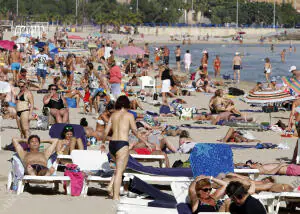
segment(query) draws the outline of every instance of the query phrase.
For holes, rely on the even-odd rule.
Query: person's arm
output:
[[[219,185],[220,186],[212,196],[215,200],[219,200],[221,198],[225,195],[225,191],[228,184],[227,182],[213,177],[210,177],[210,180],[215,183]],[[207,178],[209,178],[208,176]]]
[[[106,125],[103,138],[102,139],[102,145],[105,145],[105,142],[108,135],[112,127],[112,124],[111,117]]]
[[[148,140],[146,140],[140,136],[138,132],[137,133],[137,129],[134,117],[131,113],[129,117],[130,123],[130,127],[134,135],[143,143],[152,151],[152,149],[151,144],[146,141]]]
[[[109,122],[110,116],[109,118],[105,112],[103,113],[99,116],[99,119],[101,119],[107,124]]]
[[[76,143],[78,150],[84,150],[84,146],[81,138],[77,138],[76,141]]]
[[[43,101],[44,105],[47,105],[50,101],[53,96],[53,92],[51,90],[50,94],[44,96]]]
[[[29,90],[28,92],[28,96],[27,94],[28,98],[28,100],[30,105],[30,109],[29,116],[31,119],[34,107],[34,99],[32,94]]]
[[[258,168],[261,175],[262,174],[272,174],[274,175],[278,173],[281,168],[287,166],[287,164],[283,163],[283,164],[282,163],[278,164],[278,166],[270,170],[263,169],[265,168],[262,166]]]
[[[48,140],[44,141],[41,141],[41,143],[46,143],[44,142],[51,143],[51,147],[50,145],[44,152],[46,159],[48,160],[49,158],[54,152],[56,148],[58,141],[58,139],[56,138]]]
[[[226,175],[230,176],[245,180],[249,181],[250,180],[248,176],[244,176],[239,174],[233,173],[229,173]]]
[[[61,96],[62,102],[63,100],[64,108],[68,108],[68,105],[66,100],[64,96]]]
[[[269,190],[273,185],[273,183],[267,183],[263,184],[257,184],[256,183],[255,188],[254,193],[252,189],[250,193],[251,185],[248,191],[249,193],[250,194],[254,194],[255,192],[268,191],[269,191]]]
[[[13,136],[12,141],[13,145],[21,160],[23,161],[26,153],[26,150],[25,152],[23,148],[20,144],[21,142],[26,143],[27,143],[27,140],[25,139],[18,139],[14,137]]]
[[[192,212],[195,212],[197,210],[199,201],[197,195],[195,188],[196,187],[196,183],[200,180],[206,177],[204,176],[199,176],[190,184],[189,188],[188,195],[190,199],[191,204]]]

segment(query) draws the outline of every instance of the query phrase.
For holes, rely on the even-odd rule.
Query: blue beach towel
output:
[[[234,172],[233,155],[232,151],[229,145],[223,144],[209,144],[204,143],[200,144],[197,144],[192,151],[190,157],[190,161],[192,170],[194,177],[201,175],[212,176],[217,177],[221,172],[226,174],[230,172]]]

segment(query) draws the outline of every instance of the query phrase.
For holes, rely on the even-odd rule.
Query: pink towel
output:
[[[80,196],[83,186],[84,178],[84,174],[81,172],[79,170],[77,166],[78,165],[72,164],[67,164],[66,167],[66,169],[64,173],[64,176],[69,176],[71,180],[71,195],[74,196]],[[64,185],[66,189],[66,182]]]

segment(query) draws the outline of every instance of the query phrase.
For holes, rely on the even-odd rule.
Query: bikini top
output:
[[[214,206],[204,203],[200,201],[199,202],[197,209],[193,214],[199,213],[202,212],[217,212],[221,206],[222,204],[222,203],[219,199],[217,202],[216,200],[216,205]]]
[[[60,96],[58,100],[52,99],[51,98],[49,102],[46,106],[45,104],[45,107],[54,108],[52,109],[57,109],[59,110],[64,108],[64,104],[62,99],[61,98]]]
[[[24,94],[26,93],[23,93],[20,97],[18,96],[17,95],[16,100],[23,101],[27,101],[25,99],[25,95]]]

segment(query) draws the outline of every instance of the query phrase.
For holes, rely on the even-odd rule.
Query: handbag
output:
[[[180,119],[181,120],[188,120],[193,118],[193,108],[184,108],[181,110]]]

